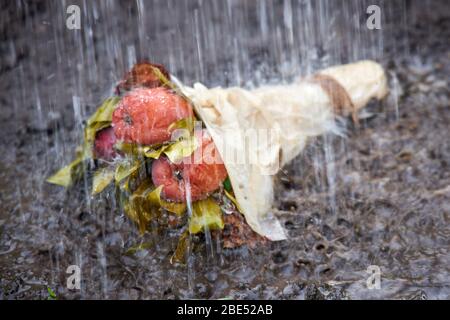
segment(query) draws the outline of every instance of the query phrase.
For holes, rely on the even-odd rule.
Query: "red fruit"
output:
[[[157,187],[163,185],[162,196],[166,199],[181,202],[185,202],[187,197],[187,188],[190,188],[191,201],[194,201],[206,198],[212,192],[218,189],[227,176],[227,171],[212,139],[206,131],[202,130],[197,136],[200,141],[200,145],[191,156],[185,158],[178,164],[171,163],[167,158],[161,158],[153,162],[152,169],[152,178],[153,182]]]
[[[151,145],[161,143],[170,140],[172,130],[168,129],[171,124],[178,120],[193,116],[192,108],[188,102],[180,96],[165,88],[159,87],[150,89],[144,88],[137,88],[130,92],[124,96],[113,114],[112,120],[115,133],[118,139],[130,143],[136,143],[144,145]]]
[[[108,127],[97,132],[94,144],[94,154],[95,158],[107,160],[112,160],[117,154],[114,148],[116,141],[116,137],[114,131],[112,127]]]
[[[169,81],[170,76],[166,69],[161,65],[144,62],[135,64],[131,70],[126,75],[123,81],[118,84],[117,88],[118,94],[121,91],[127,91],[137,87],[142,87],[153,88],[158,87],[163,85],[160,80],[160,79],[155,73],[153,68],[157,68]]]

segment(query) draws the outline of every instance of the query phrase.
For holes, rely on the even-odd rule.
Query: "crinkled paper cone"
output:
[[[209,89],[198,82],[193,87],[181,86],[182,90],[193,102],[196,111],[210,132],[224,161],[240,209],[253,230],[273,241],[286,239],[286,235],[278,220],[271,213],[273,198],[273,177],[279,169],[298,155],[304,147],[308,138],[331,132],[340,133],[335,122],[336,115],[352,114],[356,120],[356,112],[363,107],[372,99],[382,99],[387,93],[387,82],[383,67],[372,61],[362,61],[356,63],[338,66],[323,70],[310,77],[304,78],[290,85],[265,86],[252,90],[246,90],[238,87]],[[249,128],[263,130],[273,133],[266,139],[257,143],[248,143],[248,137],[244,134]],[[247,155],[258,158],[260,162],[237,161],[234,155]]]

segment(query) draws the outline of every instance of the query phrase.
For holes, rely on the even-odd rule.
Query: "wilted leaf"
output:
[[[199,143],[195,137],[196,136],[190,136],[180,140],[172,144],[163,151],[172,163],[178,163],[185,157],[189,156],[199,147]]]
[[[114,175],[116,183],[118,183],[124,179],[129,176],[137,170],[138,170],[141,165],[141,161],[137,160],[133,161],[129,159],[129,160],[121,162],[116,168],[115,171],[115,175]]]
[[[65,187],[71,186],[81,171],[82,163],[82,157],[78,156],[75,160],[68,165],[64,167],[57,172],[46,180],[47,182]]]
[[[138,226],[139,231],[143,234],[146,231],[148,224],[156,214],[155,210],[150,207],[147,200],[147,195],[151,190],[152,184],[150,179],[144,181],[125,203],[124,205],[124,209],[129,218],[133,220]]]
[[[124,78],[116,87],[116,91],[119,93],[126,91],[132,90],[134,88],[139,87],[154,88],[159,87],[163,84],[154,73],[152,69],[154,67],[159,69],[162,74],[169,78],[170,76],[164,66],[147,62],[139,62],[134,65],[130,71],[126,74]]]
[[[242,213],[242,211],[236,199],[231,193],[232,192],[228,192],[225,188],[224,192],[227,197],[231,200],[238,210],[238,211]]]
[[[115,145],[117,149],[134,157],[144,156],[148,158],[158,159],[161,155],[171,144],[161,144],[149,146],[142,146],[134,144],[123,143],[119,143]]]
[[[170,212],[174,213],[179,216],[186,212],[186,209],[187,207],[185,203],[179,203],[169,202],[161,199],[161,207]]]
[[[161,198],[161,193],[163,186],[159,186],[148,194],[148,199],[150,204],[158,208],[163,208],[168,211],[174,213],[178,215],[182,215],[186,210],[186,206],[187,207],[185,203],[180,203],[170,202],[166,201]]]
[[[154,73],[157,77],[160,82],[161,83],[165,86],[171,89],[178,94],[178,95],[182,97],[192,105],[193,103],[182,91],[175,83],[171,81],[156,67],[152,67]]]
[[[131,247],[124,253],[128,255],[133,254],[141,250],[144,250],[152,248],[154,245],[153,243],[149,242],[144,242],[146,243],[141,243],[137,245]]]
[[[106,168],[101,168],[99,169],[94,173],[92,191],[92,195],[95,195],[101,192],[113,181],[115,173],[114,169],[110,167],[104,167]]]
[[[202,231],[207,228],[210,230],[223,229],[224,225],[221,210],[219,206],[212,198],[207,198],[209,199],[201,200],[192,203],[192,215],[189,220],[189,231],[192,235]]]
[[[136,170],[128,176],[121,181],[120,184],[118,183],[115,184],[120,187],[120,190],[125,191],[126,194],[129,195],[132,189],[133,185],[132,183],[136,182],[139,175],[139,172],[140,171]]]
[[[195,122],[195,118],[191,117],[187,117],[179,120],[173,123],[169,126],[168,130],[172,130],[183,129],[188,130],[190,133],[194,131]]]
[[[150,148],[146,150],[145,155],[145,156],[149,158],[158,159],[163,152],[170,146],[168,145],[164,145],[157,148]]]
[[[192,126],[193,131],[193,118],[186,118],[172,124],[176,129],[180,131],[180,134],[175,141],[170,141],[169,143],[146,146],[142,146],[134,144],[120,143],[116,144],[117,149],[134,157],[144,156],[148,158],[158,159],[164,152],[173,163],[178,162],[183,158],[192,154],[198,146],[198,142],[196,138],[191,135],[190,127]]]
[[[145,232],[149,222],[154,218],[156,218],[161,214],[160,209],[162,208],[179,216],[183,214],[186,210],[186,203],[174,203],[163,200],[160,195],[161,194],[162,186],[155,189],[151,179],[145,179],[131,196],[122,198],[124,210],[131,219],[138,224],[139,229],[141,233]]]
[[[113,97],[107,98],[91,117],[87,120],[87,127],[91,127],[97,123],[107,122],[111,123],[112,119],[112,115],[115,109],[116,105],[120,100],[120,98],[115,96]]]
[[[116,143],[115,148],[120,151],[134,157],[144,156],[146,152],[151,149],[159,146],[144,146],[136,144],[119,142],[120,143]]]
[[[182,91],[175,83],[171,81],[156,67],[152,67],[154,73],[157,77],[160,82],[161,83],[165,86],[171,89],[186,100],[188,102],[192,105],[193,105],[193,101],[186,96]],[[195,110],[194,109],[194,114],[196,114]]]
[[[128,200],[124,205],[124,210],[128,217],[137,224],[139,232],[142,234],[144,234],[147,228],[149,221],[151,221],[151,216],[149,212],[143,211],[139,201],[134,201]]]
[[[93,145],[95,141],[96,135],[97,132],[110,126],[112,119],[112,115],[115,109],[117,103],[119,102],[120,98],[116,97],[111,97],[106,99],[102,104],[96,111],[87,121],[86,126],[84,131],[84,135],[83,152],[84,158],[93,158]]]
[[[160,82],[161,83],[166,86],[174,90],[179,90],[175,85],[175,84],[170,81],[161,71],[159,68],[152,66],[153,73],[154,73]]]
[[[77,157],[72,163],[61,169],[54,175],[47,179],[47,182],[59,185],[65,187],[69,187],[81,172],[83,160],[93,158],[93,146],[97,132],[111,125],[112,117],[115,107],[120,98],[116,97],[112,97],[105,100],[101,106],[96,111],[88,120],[84,132],[84,141],[79,151],[77,151]]]
[[[97,132],[110,126],[112,124],[109,122],[96,122],[91,126],[85,127],[84,134],[83,151],[83,155],[84,159],[88,159],[93,158],[93,149],[96,136]]]
[[[180,263],[184,264],[186,259],[186,252],[190,244],[189,232],[186,230],[187,231],[183,232],[179,239],[176,250],[175,251],[170,259],[170,263],[172,264],[178,262],[176,263]]]
[[[179,161],[184,157],[191,155],[199,145],[195,137],[188,135],[183,136],[178,140],[174,142],[167,144],[152,146],[140,146],[129,144],[118,144],[117,148],[122,151],[136,157],[143,155],[148,158],[158,159],[164,152],[172,162]]]

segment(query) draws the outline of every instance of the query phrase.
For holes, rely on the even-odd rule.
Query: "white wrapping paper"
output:
[[[274,194],[273,187],[273,178],[279,169],[298,155],[305,146],[308,138],[330,132],[338,132],[335,121],[336,113],[347,114],[356,112],[372,99],[382,99],[387,93],[387,82],[383,67],[372,61],[362,61],[356,63],[329,68],[321,71],[311,77],[301,79],[289,85],[266,86],[251,90],[234,87],[230,88],[208,88],[198,82],[191,87],[181,85],[182,92],[193,101],[195,110],[207,127],[224,161],[240,209],[253,230],[273,241],[286,239],[286,234],[279,222],[271,212]],[[252,134],[256,134],[258,139],[252,139]]]

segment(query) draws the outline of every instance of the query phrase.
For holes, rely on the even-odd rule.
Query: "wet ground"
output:
[[[154,49],[154,59],[165,64],[184,81],[191,83],[196,78],[208,83],[227,85],[250,81],[258,84],[260,73],[283,82],[292,76],[286,68],[272,66],[281,58],[274,48],[265,48],[265,42],[245,43],[255,30],[270,38],[272,33],[265,33],[263,25],[253,15],[245,4],[236,4],[231,8],[236,26],[250,30],[240,33],[242,50],[221,56],[212,48],[221,42],[215,39],[200,44],[204,49],[191,54],[185,52],[190,44],[189,34],[210,25],[202,13],[201,2],[184,2],[173,14],[192,28],[187,31],[170,32],[166,8],[159,8],[156,0],[148,10],[156,11],[158,28],[145,34],[135,31],[150,27],[148,19],[127,20],[128,16],[145,15],[133,4],[98,8],[99,21],[88,9],[94,32],[92,37],[54,27],[63,21],[60,7],[41,2],[28,6],[2,4],[0,90],[0,299],[46,299],[50,287],[59,299],[245,298],[326,299],[392,298],[399,299],[450,299],[450,109],[449,102],[450,46],[450,11],[446,1],[416,2],[407,6],[402,2],[387,8],[390,19],[383,32],[383,47],[373,35],[356,39],[359,33],[344,35],[337,28],[340,44],[330,41],[321,24],[309,34],[321,40],[302,40],[309,50],[298,49],[303,58],[294,72],[365,57],[377,58],[389,73],[391,93],[383,103],[373,103],[365,109],[359,127],[349,123],[347,138],[327,136],[318,138],[277,177],[277,199],[274,210],[288,231],[289,240],[249,249],[207,251],[200,241],[187,266],[171,266],[168,260],[176,244],[175,232],[140,237],[132,224],[116,209],[112,193],[93,199],[86,197],[84,186],[68,191],[43,183],[46,176],[68,161],[79,136],[80,119],[91,112],[127,67],[130,48],[145,52],[145,43],[161,43],[161,49]],[[67,267],[75,264],[82,268],[81,290],[67,290]],[[228,23],[226,9],[217,4],[212,7],[215,32]],[[381,270],[381,288],[369,290],[366,283],[369,265]],[[287,30],[274,28],[285,12],[287,0],[283,6],[273,6],[267,26],[284,34]],[[331,17],[335,9],[322,5],[311,7],[311,12]],[[169,44],[182,41],[184,50],[178,54]],[[349,0],[342,10],[363,9]],[[224,48],[233,48],[233,37],[224,37]],[[184,9],[193,13],[194,20],[182,20]],[[340,13],[334,22],[338,28],[346,16]],[[349,43],[375,45],[356,50]],[[114,22],[101,20],[105,11],[112,15]],[[199,52],[203,52],[205,63],[199,66]],[[255,75],[250,68],[261,65]],[[112,49],[124,54],[110,55]],[[84,50],[92,44],[96,50]],[[142,250],[132,250],[142,243]],[[164,50],[173,50],[164,57]],[[141,46],[130,47],[130,42]]]

